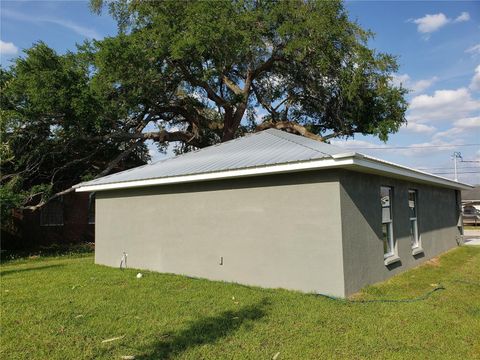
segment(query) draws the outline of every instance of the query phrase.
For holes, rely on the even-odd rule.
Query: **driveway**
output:
[[[465,245],[479,245],[480,247],[480,229],[478,230],[464,230],[464,241]]]

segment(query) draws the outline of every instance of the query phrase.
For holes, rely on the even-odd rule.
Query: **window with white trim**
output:
[[[394,255],[394,246],[393,225],[392,202],[393,189],[392,187],[382,186],[380,189],[381,200],[382,220],[382,236],[384,252],[384,258]]]
[[[58,197],[51,200],[41,208],[40,215],[40,226],[64,226],[63,206],[64,206],[62,197]]]
[[[419,236],[418,232],[417,209],[417,190],[410,189],[408,192],[409,217],[410,223],[410,228],[411,244],[413,249],[420,247]]]

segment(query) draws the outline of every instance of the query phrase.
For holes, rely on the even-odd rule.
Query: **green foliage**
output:
[[[0,76],[1,95],[0,102],[1,106],[0,135],[1,139],[0,154],[2,197],[2,220],[11,213],[11,209],[43,201],[56,192],[66,189],[78,182],[82,177],[99,173],[112,159],[123,151],[119,145],[93,139],[114,131],[106,118],[100,101],[92,89],[88,63],[85,58],[71,53],[59,55],[41,41],[25,51],[24,57],[18,58],[10,69],[1,69]],[[132,156],[131,165],[145,163],[137,156]],[[145,150],[139,149],[139,155]]]
[[[18,208],[22,202],[22,198],[20,194],[13,190],[12,190],[10,186],[0,186],[0,222],[4,225],[11,225],[5,223],[8,223],[11,217],[11,213],[12,209]]]
[[[279,359],[476,359],[480,353],[478,337],[480,300],[480,247],[460,247],[442,256],[436,265],[425,265],[363,290],[358,296],[364,299],[398,299],[415,298],[442,284],[446,289],[434,293],[427,300],[411,303],[348,303],[285,290],[272,290],[144,271],[141,279],[135,278],[139,270],[129,269],[123,271],[93,264],[93,257],[68,257],[15,260],[1,266],[2,304],[0,308],[2,334],[1,359],[118,359],[129,355],[139,359],[271,359],[280,352]],[[101,341],[121,337],[105,344]]]
[[[226,139],[239,134],[246,125],[244,117],[245,107],[256,113],[263,107],[269,115],[257,117],[257,124],[266,121],[299,123],[317,135],[351,136],[356,133],[373,134],[386,142],[389,133],[396,132],[405,121],[405,90],[391,84],[391,74],[398,69],[394,56],[375,52],[366,45],[372,34],[350,21],[342,3],[338,1],[167,1],[118,0],[108,3],[110,13],[115,17],[124,33],[119,37],[96,43],[97,54],[102,60],[98,70],[102,77],[110,76],[110,83],[125,89],[124,94],[143,94],[147,88],[155,93],[169,94],[168,99],[174,102],[179,91],[182,95],[182,100],[203,97],[202,108],[199,103],[191,105],[202,112],[207,107],[218,112],[223,121],[221,128],[214,127],[219,138]],[[103,1],[94,1],[90,4],[97,12],[102,9]]]
[[[106,6],[119,25],[119,35],[81,44],[76,51],[60,55],[41,42],[34,45],[8,69],[0,69],[1,100],[1,185],[24,197],[20,204],[42,203],[51,195],[78,182],[144,163],[148,158],[145,143],[153,140],[162,152],[171,144],[178,153],[228,140],[259,128],[276,127],[327,141],[330,137],[351,136],[357,133],[376,135],[384,141],[405,122],[405,90],[392,85],[391,74],[398,69],[395,57],[368,48],[368,41],[373,35],[350,20],[342,2],[309,0],[271,1],[242,0],[236,1],[117,0],[106,2],[95,0],[90,5],[97,13]],[[39,185],[40,191],[32,191]]]

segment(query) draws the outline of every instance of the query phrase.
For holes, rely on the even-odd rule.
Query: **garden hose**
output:
[[[379,299],[357,300],[352,300],[344,298],[319,293],[314,295],[337,301],[347,303],[400,303],[409,303],[421,301],[428,299],[432,294],[438,291],[442,290],[446,290],[447,288],[440,284],[440,285],[420,296],[414,298],[404,299]],[[476,286],[480,286],[480,283],[466,280],[458,279],[453,280],[448,280],[444,282],[453,283],[459,283]]]

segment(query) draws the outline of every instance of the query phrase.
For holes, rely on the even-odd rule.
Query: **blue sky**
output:
[[[379,51],[387,52],[398,56],[400,68],[394,80],[411,89],[408,99],[410,105],[407,115],[408,125],[404,127],[385,144],[370,136],[360,136],[347,140],[333,140],[334,144],[405,165],[453,178],[453,162],[450,155],[455,151],[460,151],[465,162],[459,164],[459,181],[480,184],[480,110],[480,2],[444,1],[348,1],[346,5],[352,19],[377,34],[370,45]],[[1,1],[1,44],[1,66],[8,66],[9,60],[21,54],[22,50],[41,40],[61,53],[75,49],[75,44],[90,38],[101,38],[116,34],[116,23],[107,15],[98,16],[91,13],[86,1]]]

